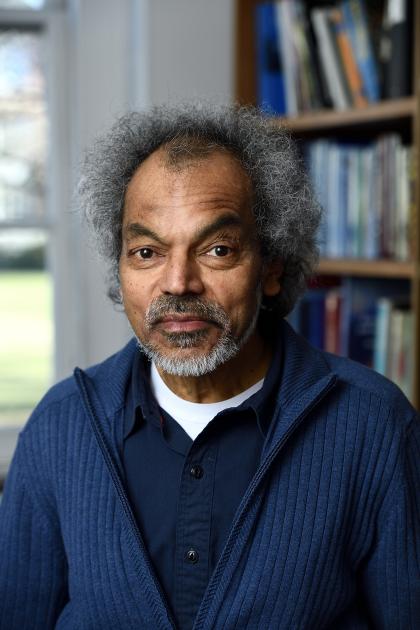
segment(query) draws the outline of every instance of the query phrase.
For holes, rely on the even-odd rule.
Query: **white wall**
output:
[[[234,29],[232,0],[155,0],[150,3],[150,69],[151,73],[150,90],[152,103],[160,103],[175,99],[204,98],[216,102],[229,102],[232,98],[233,91]]]
[[[73,190],[75,186],[81,157],[94,138],[111,124],[115,117],[125,112],[129,106],[130,92],[129,59],[130,49],[131,0],[75,0],[70,3],[68,20],[69,32],[69,55],[71,62],[70,83],[72,87],[70,97],[71,107],[70,116],[72,167],[71,177]],[[80,227],[78,242],[74,250],[80,254],[71,261],[77,269],[79,294],[75,301],[77,311],[70,340],[73,345],[66,354],[69,358],[68,365],[62,365],[60,371],[65,372],[73,366],[69,364],[74,358],[75,350],[78,354],[77,363],[84,366],[97,362],[121,347],[129,337],[129,331],[124,315],[116,311],[106,296],[104,285],[105,269],[96,257],[96,253],[85,239],[84,228]],[[66,297],[62,295],[59,307],[64,303]]]

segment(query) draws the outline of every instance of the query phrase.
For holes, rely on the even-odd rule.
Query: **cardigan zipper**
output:
[[[149,559],[142,536],[134,516],[127,494],[125,490],[116,464],[110,447],[107,441],[91,400],[85,384],[83,371],[76,367],[74,375],[79,386],[83,401],[95,435],[99,446],[102,452],[113,483],[127,519],[136,539],[154,585],[160,597],[161,603],[164,609],[171,628],[176,629],[176,625],[168,608],[165,602],[165,597],[161,587],[154,575],[154,569]],[[150,601],[152,609],[154,604]],[[166,630],[168,626],[163,626]]]
[[[282,437],[268,454],[254,476],[242,501],[229,533],[226,544],[220,557],[215,570],[211,578],[193,626],[193,630],[201,630],[206,619],[211,604],[221,577],[227,563],[240,531],[248,515],[248,510],[255,493],[262,482],[272,464],[282,449],[292,433],[294,432],[307,416],[334,387],[338,378],[333,374],[325,386],[300,414],[296,418]]]

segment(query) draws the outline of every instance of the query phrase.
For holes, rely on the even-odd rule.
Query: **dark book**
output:
[[[302,299],[300,305],[300,314],[299,331],[312,345],[324,350],[325,338],[325,305],[326,291],[323,289],[309,289]]]
[[[407,0],[388,0],[386,14],[384,22],[384,33],[383,37],[388,40],[385,44],[384,75],[384,97],[392,99],[407,96],[412,93],[412,66],[411,61],[412,57],[411,53],[412,45],[412,32],[413,26],[410,14],[411,3]]]
[[[320,52],[313,28],[309,13],[309,8],[305,6],[305,18],[303,22],[303,26],[312,62],[312,68],[317,97],[321,107],[326,108],[332,108],[333,104],[327,81],[321,61]]]

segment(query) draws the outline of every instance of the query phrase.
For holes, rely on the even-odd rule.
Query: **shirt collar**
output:
[[[133,430],[136,422],[137,412],[140,411],[144,419],[151,422],[160,428],[163,420],[159,407],[151,391],[150,382],[150,363],[142,353],[139,347],[137,348],[132,367],[132,372],[126,399],[126,410],[124,416],[124,429],[123,436],[124,440],[128,437]]]
[[[126,399],[126,411],[124,415],[124,428],[123,435],[124,441],[133,430],[140,411],[142,417],[161,429],[163,421],[163,415],[151,391],[150,382],[150,363],[139,348],[134,357],[132,372]],[[282,367],[282,353],[280,335],[278,329],[271,332],[270,339],[273,351],[271,362],[262,388],[246,400],[238,407],[223,411],[217,415],[250,409],[254,412],[260,430],[264,437],[266,436],[273,412],[276,396],[280,383]]]

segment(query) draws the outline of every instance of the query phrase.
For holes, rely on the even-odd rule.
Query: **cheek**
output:
[[[147,304],[147,287],[136,280],[122,276],[121,281],[121,291],[123,302],[127,315],[133,314],[134,315],[139,315],[145,311]]]
[[[228,279],[220,285],[216,301],[222,306],[229,316],[234,322],[241,323],[248,317],[251,311],[253,312],[258,299],[258,295],[259,279],[254,277],[252,282],[250,282],[250,274],[244,271],[234,279]]]

